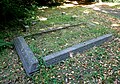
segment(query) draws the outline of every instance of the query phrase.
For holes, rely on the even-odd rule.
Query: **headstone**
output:
[[[46,66],[48,66],[61,62],[62,60],[66,60],[68,58],[73,56],[78,53],[82,53],[82,52],[91,48],[95,46],[98,46],[107,41],[110,40],[111,36],[112,38],[112,34],[108,34],[101,36],[97,38],[95,38],[91,40],[78,44],[68,48],[55,53],[48,55],[44,57],[43,58],[44,61]]]
[[[13,40],[13,42],[15,46],[15,48],[23,64],[23,68],[24,68],[28,76],[29,76],[34,72],[38,70],[38,67],[39,63],[37,59],[34,55],[32,51],[31,50],[22,36],[18,37]]]

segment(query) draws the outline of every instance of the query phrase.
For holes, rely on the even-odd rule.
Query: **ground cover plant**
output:
[[[120,81],[120,62],[119,64],[120,58],[120,32],[118,29],[118,25],[117,27],[111,24],[119,24],[120,20],[114,17],[110,16],[106,14],[96,12],[89,9],[84,8],[80,7],[65,8],[65,9],[59,7],[45,8],[47,7],[42,7],[37,9],[37,11],[35,15],[28,19],[27,20],[28,22],[32,22],[29,24],[31,25],[27,24],[30,28],[24,33],[19,31],[20,32],[15,32],[15,34],[20,35],[27,35],[39,32],[53,28],[61,27],[75,24],[82,23],[82,24],[77,26],[62,30],[45,34],[39,36],[35,36],[27,38],[25,38],[30,47],[38,59],[40,63],[39,70],[33,76],[29,77],[27,77],[23,69],[22,64],[16,53],[13,48],[9,49],[5,49],[0,52],[0,83],[20,83],[41,84],[39,83],[48,84],[66,84],[64,83],[73,84],[81,84],[85,83],[85,84],[89,83],[91,84],[96,83],[94,84],[100,83],[111,84],[116,83]],[[40,58],[44,56],[54,52],[59,51],[73,45],[90,39],[96,37],[103,35],[108,33],[113,33],[114,36],[112,41],[106,43],[99,47],[95,47],[87,51],[82,54],[77,54],[76,56],[66,60],[53,66],[47,67],[45,67],[43,62]],[[12,33],[10,38],[15,37]]]

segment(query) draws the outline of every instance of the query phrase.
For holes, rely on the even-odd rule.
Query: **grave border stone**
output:
[[[82,43],[76,44],[78,45],[72,45],[74,46],[65,49],[58,52],[53,53],[48,55],[44,57],[43,56],[43,60],[46,66],[49,67],[47,66],[53,65],[67,59],[68,58],[74,56],[75,54],[84,52],[84,51],[89,49],[95,46],[98,46],[105,42],[110,40],[111,37],[112,39],[112,34],[107,34],[102,36],[101,36],[87,41]]]
[[[65,49],[58,52],[53,53],[46,56],[42,58],[46,66],[49,67],[51,65],[57,64],[58,63],[62,61],[67,59],[68,58],[72,57],[78,53],[83,53],[84,51],[89,49],[95,46],[98,46],[105,42],[110,40],[112,38],[112,34],[107,34],[87,41],[80,43],[76,45],[74,45],[71,47]],[[34,72],[38,70],[39,63],[37,59],[34,55],[33,53],[27,44],[25,40],[22,36],[16,38],[13,40],[14,46],[15,44],[15,48],[17,52],[17,53],[19,56],[23,64],[23,68],[24,68],[28,76],[29,76]]]
[[[34,72],[38,70],[39,63],[37,59],[34,55],[33,53],[27,44],[25,40],[21,35],[20,37],[14,38],[13,43],[15,45],[15,49],[16,49],[18,56],[19,54],[20,59],[22,62],[24,68],[28,76],[29,76]]]

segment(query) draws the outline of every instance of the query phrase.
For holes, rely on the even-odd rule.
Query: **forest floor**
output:
[[[119,84],[120,82],[120,18],[119,18],[108,13],[104,13],[96,11],[92,9],[81,7],[84,5],[65,5],[67,6],[47,7],[38,7],[32,17],[26,19],[27,24],[25,25],[29,27],[26,32],[22,32],[22,30],[16,31],[2,31],[1,37],[10,37],[5,40],[10,40],[14,37],[21,35],[25,36],[28,35],[44,31],[49,29],[67,26],[81,23],[82,24],[74,27],[70,27],[69,29],[65,29],[45,34],[38,36],[40,35],[25,38],[26,41],[35,55],[38,59],[40,63],[40,69],[30,77],[27,77],[27,76],[24,70],[21,62],[15,50],[12,48],[3,49],[0,53],[0,83],[3,84]],[[45,67],[45,66],[41,61],[41,57],[45,56],[51,53],[56,52],[71,46],[79,43],[108,33],[112,33],[113,35],[113,40],[109,42],[107,42],[98,47],[95,47],[91,49],[86,51],[82,54],[78,54],[75,56],[62,62],[50,67]],[[119,10],[119,5],[115,6],[108,7],[106,8],[112,9]]]

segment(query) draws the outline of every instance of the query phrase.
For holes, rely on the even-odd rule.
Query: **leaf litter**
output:
[[[58,64],[54,66],[48,67],[43,66],[45,65],[41,65],[40,70],[31,77],[30,78],[26,77],[26,75],[22,67],[22,64],[19,59],[15,52],[12,49],[3,51],[1,52],[1,56],[7,56],[3,58],[0,63],[0,73],[0,83],[26,83],[34,84],[35,83],[41,83],[46,84],[51,83],[49,84],[58,83],[63,84],[67,83],[69,84],[95,83],[103,83],[107,84],[110,83],[114,83],[116,84],[120,82],[120,38],[119,33],[120,31],[117,31],[117,34],[115,31],[115,36],[111,42],[108,42],[99,47],[95,47],[82,54],[78,54],[75,56],[71,56],[71,58]],[[69,33],[67,39],[73,40],[74,39],[74,43],[73,41],[67,43],[65,42],[69,40],[64,40],[61,38],[60,37],[62,32],[66,32],[67,35],[67,30],[65,31],[59,32],[61,33],[57,35],[59,36],[53,36],[55,35],[54,32],[45,36],[43,34],[43,39],[39,39],[44,46],[38,47],[41,45],[35,45],[38,43],[34,42],[36,39],[36,37],[30,42],[30,39],[27,39],[28,43],[33,43],[32,44],[30,44],[31,49],[33,46],[33,51],[36,55],[40,55],[42,52],[42,56],[53,52],[57,49],[58,49],[59,51],[58,46],[61,45],[61,49],[65,48],[74,44],[85,40],[85,39],[81,40],[76,41],[77,38],[80,37],[82,38],[83,37],[88,34],[89,34],[86,38],[86,40],[90,38],[90,36],[96,37],[95,36],[98,34],[98,36],[101,35],[101,32],[99,32],[103,30],[97,31],[100,29],[99,28],[96,31],[93,27],[94,31],[90,31],[91,27],[89,30],[80,30],[82,34],[82,31],[86,32],[82,36],[76,33],[75,37],[74,37],[74,33],[69,39]],[[83,21],[86,21],[85,17],[86,18],[88,19],[87,23],[93,22],[94,26],[94,27],[98,28],[96,27],[111,28],[114,29],[114,28],[110,26],[113,24],[119,24],[119,19],[115,18],[105,14],[94,12],[90,10],[90,12],[86,11],[84,12],[91,15],[82,15],[81,12],[78,14],[76,14],[77,17],[82,18]],[[61,39],[58,41],[59,45],[56,45],[53,40],[53,44],[57,46],[46,50],[48,49],[43,47],[52,47],[52,44],[53,46],[51,39],[55,38],[56,40]],[[68,9],[70,12],[72,16],[72,12],[78,10],[79,9],[75,9],[74,11],[73,7],[72,10],[70,8]],[[80,27],[83,29],[86,27],[90,26],[90,23],[89,25],[87,24],[89,26],[83,25]],[[92,35],[87,32],[92,32],[94,33]],[[49,46],[44,44],[44,43],[49,44]],[[55,24],[59,26],[61,24]],[[51,35],[51,36],[49,39],[48,36]],[[45,42],[47,39],[48,41],[48,42]],[[41,49],[41,53],[39,52]],[[97,22],[97,24],[95,23],[94,22]],[[79,28],[75,28],[78,29],[79,31]],[[70,31],[74,31],[73,30],[70,30]],[[76,37],[76,35],[77,35],[79,36]],[[48,18],[47,22],[49,20]],[[74,30],[75,31],[77,31],[78,30]],[[65,36],[64,33],[63,36]],[[51,41],[51,42],[49,42],[49,40]],[[40,59],[39,56],[38,59]]]

